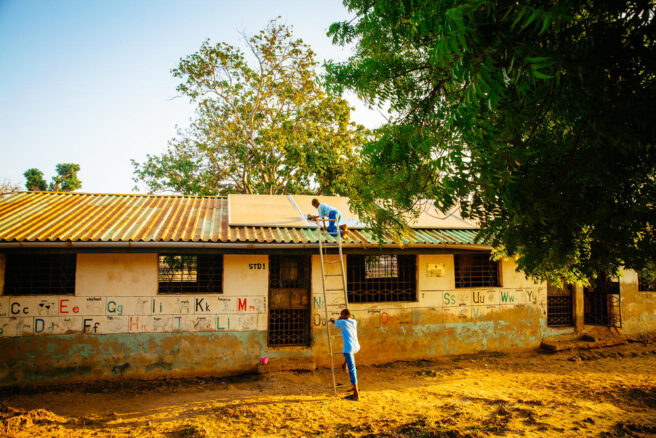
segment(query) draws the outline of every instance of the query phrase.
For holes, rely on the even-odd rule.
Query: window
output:
[[[348,300],[354,303],[404,301],[416,301],[416,257],[412,255],[386,255],[373,256],[357,255],[347,255],[347,262]]]
[[[176,255],[168,254],[159,256],[159,266],[158,289],[159,293],[222,293],[222,283],[223,261],[221,255]]]
[[[567,327],[573,325],[573,304],[574,286],[570,284],[566,284],[554,285],[548,282],[547,293],[547,326],[552,327]]]
[[[397,256],[391,255],[383,255],[379,256],[369,256],[365,257],[365,278],[369,279],[372,278],[398,278],[398,271]]]
[[[638,289],[639,291],[643,291],[656,292],[656,277],[651,280],[651,281],[640,275],[639,274],[638,281]]]
[[[457,254],[454,256],[455,270],[455,288],[480,287],[490,287],[501,286],[499,272],[499,262],[490,260],[490,254],[487,253],[483,254]]]
[[[6,256],[4,294],[8,295],[62,294],[75,294],[76,254],[10,254]]]

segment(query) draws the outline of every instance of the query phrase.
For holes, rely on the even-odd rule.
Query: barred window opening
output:
[[[393,255],[382,255],[378,256],[365,256],[365,278],[369,279],[372,278],[398,278],[398,270],[397,257]]]
[[[4,295],[22,295],[53,294],[62,295],[75,293],[76,254],[7,254],[5,265],[5,274]]]
[[[158,288],[159,293],[222,293],[223,260],[221,255],[181,255],[168,254],[159,256],[159,265]]]
[[[388,254],[379,256],[347,255],[347,266],[348,296],[349,302],[356,303],[401,301],[416,301],[416,257],[412,255],[393,255]]]
[[[454,257],[455,271],[455,288],[482,287],[495,287],[500,286],[499,262],[490,260],[490,254],[456,254]]]
[[[547,291],[547,325],[550,327],[562,327],[573,326],[573,301],[574,289],[573,285],[569,284],[553,285],[549,284]]]

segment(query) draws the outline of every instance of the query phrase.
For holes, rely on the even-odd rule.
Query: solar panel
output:
[[[308,227],[309,225],[303,214],[296,208],[290,196],[282,195],[251,195],[232,194],[228,195],[229,221],[230,226],[254,226],[277,227]]]
[[[303,195],[248,195],[232,194],[228,196],[229,210],[229,225],[234,226],[293,227],[313,227],[317,224],[306,219],[308,214],[317,215],[317,209],[312,206],[311,202],[314,198],[339,210],[342,217],[341,223],[345,223],[351,228],[358,229],[366,226],[348,206],[348,197]],[[422,210],[417,219],[410,221],[409,225],[414,228],[461,229],[474,229],[478,227],[475,222],[461,219],[458,208],[452,209],[449,213],[444,213],[436,209],[430,201],[427,201],[421,206]]]

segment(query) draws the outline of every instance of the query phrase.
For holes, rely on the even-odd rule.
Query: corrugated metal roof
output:
[[[104,194],[59,192],[20,192],[0,200],[0,242],[203,242],[236,243],[318,244],[318,230],[311,228],[296,228],[241,226],[228,226],[228,200],[223,197],[210,197],[170,195]],[[430,229],[413,229],[403,242],[407,245],[460,245],[475,244],[476,230]],[[370,230],[360,229],[351,232],[344,241],[346,245],[367,246],[379,245]],[[395,244],[394,240],[386,239],[386,244]]]

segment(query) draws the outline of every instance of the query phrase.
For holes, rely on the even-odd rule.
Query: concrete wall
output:
[[[501,266],[501,287],[485,288],[455,288],[454,257],[450,254],[438,255],[417,255],[417,301],[360,304],[352,303],[350,307],[359,325],[359,337],[362,348],[358,355],[359,363],[369,364],[397,360],[428,358],[444,355],[474,353],[480,351],[507,351],[534,348],[541,344],[543,327],[546,327],[546,285],[536,283],[515,272],[515,264],[511,261],[502,261]],[[319,256],[312,258],[313,270],[313,320],[314,352],[316,364],[324,366],[330,364],[325,330],[326,322],[321,283]],[[329,313],[328,318],[339,316],[339,303],[343,303],[343,299],[338,292],[327,295],[327,301]],[[331,277],[328,289],[337,288],[340,277]],[[437,265],[444,270],[437,275],[428,269],[430,265]],[[339,264],[328,265],[329,273],[338,273]],[[341,343],[338,339],[336,348],[341,350]]]
[[[75,296],[0,296],[0,351],[4,352],[0,361],[0,386],[18,383],[66,381],[93,378],[178,376],[211,374],[222,375],[255,370],[260,357],[312,358],[319,367],[329,365],[326,336],[326,303],[329,317],[338,317],[343,301],[342,292],[330,292],[324,303],[319,256],[312,256],[312,347],[268,348],[266,344],[269,259],[267,255],[224,255],[223,294],[194,294],[162,295],[157,293],[157,254],[78,254]],[[357,362],[367,364],[487,351],[509,351],[536,348],[545,336],[574,331],[574,327],[555,330],[546,326],[547,284],[536,283],[516,271],[512,259],[501,262],[501,286],[488,288],[455,288],[453,254],[417,255],[417,301],[358,304],[349,305],[358,322],[361,347]],[[632,334],[656,330],[656,292],[638,292],[636,273],[626,271],[621,281],[623,333]],[[576,287],[575,300],[576,328],[582,330],[582,288]],[[331,277],[327,288],[336,289],[341,285],[341,277]],[[329,264],[327,273],[339,273],[339,264]],[[0,256],[0,273],[4,267],[4,257]],[[334,349],[341,350],[341,341],[337,340]]]
[[[219,375],[254,370],[266,349],[268,262],[267,255],[225,255],[224,260],[224,292],[220,294],[199,294],[157,295],[157,254],[79,254],[76,272],[76,296],[0,296],[0,351],[4,351],[0,365],[0,385],[36,382],[47,382],[86,378],[183,376],[209,374]]]
[[[622,320],[622,333],[629,335],[633,335],[652,331],[656,331],[656,292],[640,291],[638,283],[638,274],[634,271],[624,270],[620,279],[620,289]]]
[[[157,294],[158,279],[157,254],[120,254],[116,253],[108,254],[88,254],[82,253],[77,255],[76,278],[76,286],[75,295],[91,297],[98,296],[153,296]]]

